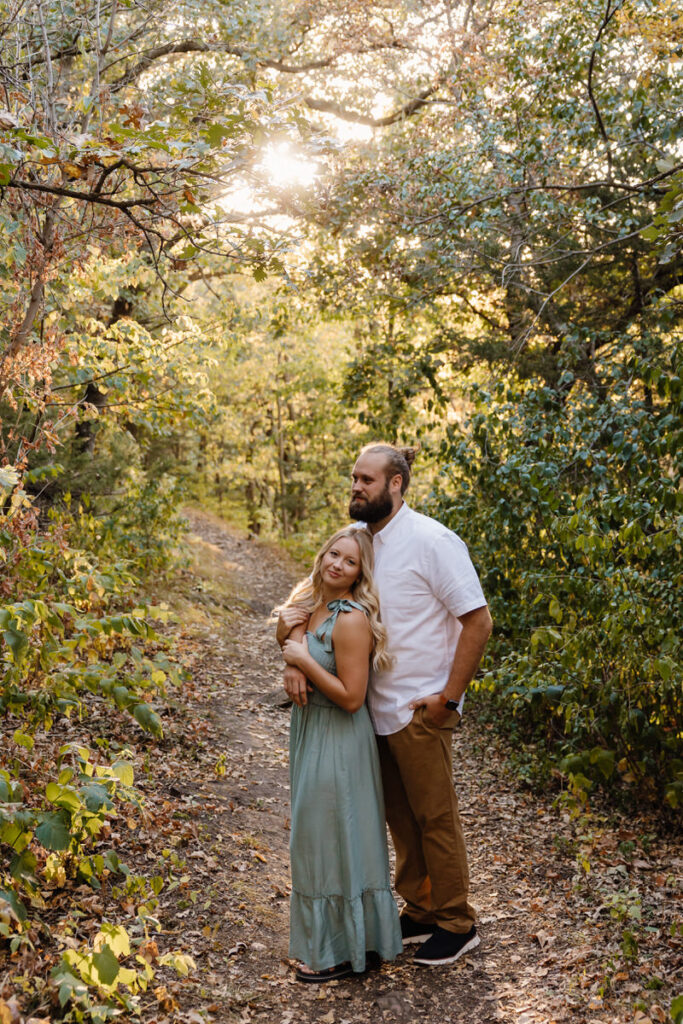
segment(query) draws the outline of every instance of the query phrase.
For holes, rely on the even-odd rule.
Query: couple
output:
[[[451,772],[451,732],[459,720],[465,690],[476,670],[491,630],[491,620],[479,580],[463,542],[441,524],[410,509],[404,501],[415,450],[380,444],[364,447],[353,469],[350,515],[362,524],[341,530],[318,552],[311,577],[298,584],[279,613],[277,633],[286,663],[285,688],[294,702],[290,735],[292,900],[289,955],[302,962],[295,975],[299,981],[324,982],[363,970],[380,959],[394,959],[407,943],[420,943],[414,961],[427,965],[449,964],[479,943],[468,895],[467,859]],[[391,892],[383,805],[396,852],[396,889],[406,902],[400,918]]]

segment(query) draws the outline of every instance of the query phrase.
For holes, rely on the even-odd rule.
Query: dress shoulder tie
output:
[[[331,613],[324,621],[319,628],[316,634],[326,652],[332,654],[333,652],[332,635],[338,616],[340,612],[349,612],[354,609],[360,610],[367,614],[366,610],[358,603],[348,599],[336,599],[329,602],[327,606]]]

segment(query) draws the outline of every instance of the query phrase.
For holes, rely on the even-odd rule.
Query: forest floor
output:
[[[174,852],[175,883],[162,891],[159,912],[165,942],[191,953],[197,965],[189,977],[156,989],[157,1004],[142,1015],[147,1022],[184,1021],[355,1024],[370,1022],[492,1022],[594,1024],[666,1022],[669,1018],[680,929],[675,920],[675,879],[680,877],[681,853],[644,818],[614,819],[594,813],[573,816],[550,795],[540,797],[516,784],[492,730],[467,713],[455,741],[455,774],[471,859],[472,899],[478,911],[481,947],[451,967],[427,968],[413,965],[410,952],[372,972],[322,986],[297,984],[287,955],[289,873],[288,712],[279,706],[281,661],[268,616],[301,572],[280,550],[242,537],[213,515],[194,510],[188,513],[193,560],[168,598],[180,619],[173,632],[192,679],[165,719],[162,748],[147,769],[145,788],[149,819],[160,823]]]

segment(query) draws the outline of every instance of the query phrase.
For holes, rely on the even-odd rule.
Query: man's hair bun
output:
[[[380,454],[386,458],[386,469],[387,479],[396,475],[401,475],[402,479],[401,493],[404,494],[408,487],[411,475],[411,467],[417,453],[420,449],[419,445],[399,447],[385,442],[368,444],[363,448],[360,454]]]
[[[411,468],[420,449],[420,445],[416,446],[408,446],[397,448],[397,450],[404,458],[407,463],[409,468]]]

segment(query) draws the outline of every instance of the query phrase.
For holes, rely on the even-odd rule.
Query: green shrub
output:
[[[683,692],[681,673],[680,595],[682,591],[683,431],[681,374],[683,347],[666,336],[649,335],[638,340],[624,339],[603,348],[593,381],[580,380],[567,368],[555,388],[540,379],[503,382],[492,388],[474,387],[470,394],[475,411],[463,429],[452,428],[443,447],[443,468],[430,511],[467,537],[475,562],[479,565],[495,623],[494,665],[479,686],[494,699],[502,727],[551,751],[562,772],[586,785],[638,790],[641,796],[676,809],[683,801]]]

